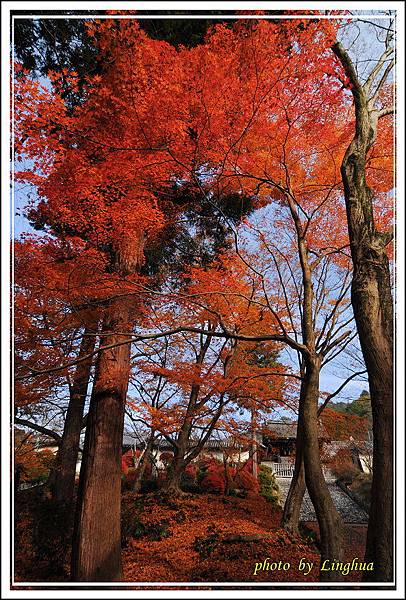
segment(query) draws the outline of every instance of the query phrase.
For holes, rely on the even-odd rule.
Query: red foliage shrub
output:
[[[196,463],[189,463],[186,467],[184,473],[187,478],[191,480],[195,480],[197,475],[198,469],[198,467]]]
[[[237,472],[237,468],[235,467],[229,467],[228,470],[229,475],[233,480],[236,476]]]
[[[249,458],[244,464],[242,468],[243,471],[248,472],[251,474],[252,474],[253,468],[253,463],[252,458]]]
[[[200,480],[205,475],[210,472],[221,472],[221,463],[212,457],[208,456],[204,456],[198,460],[197,465],[198,471],[200,474]]]
[[[163,469],[159,469],[157,473],[157,477],[156,478],[158,486],[161,487],[166,480],[167,478],[167,471]]]
[[[20,479],[24,481],[45,480],[48,476],[51,469],[55,461],[55,455],[51,450],[47,449],[40,451],[36,450],[34,445],[28,441],[26,441],[18,446],[15,452],[15,471],[18,472]]]
[[[249,472],[244,468],[237,473],[235,478],[235,482],[238,488],[242,489],[252,494],[259,494],[259,483],[257,479]]]
[[[336,476],[338,478],[348,483],[351,483],[356,475],[360,472],[359,471],[353,461],[351,453],[349,449],[345,448],[341,448],[335,455],[329,463],[329,467]]]
[[[219,469],[222,465],[218,460],[212,457],[207,462],[207,469],[210,471],[215,471]]]
[[[208,472],[204,477],[201,482],[201,488],[205,491],[211,493],[224,494],[225,488],[225,482],[224,477],[220,474],[216,472]]]
[[[126,474],[125,475],[125,480],[127,484],[131,486],[133,484],[135,484],[136,477],[137,471],[134,467],[129,467]]]
[[[130,467],[134,467],[134,462],[133,451],[130,449],[122,455],[121,464],[121,469],[123,474],[126,476]]]
[[[219,461],[212,457],[205,457],[199,461],[198,466],[197,480],[200,484],[202,490],[211,493],[216,493],[223,494],[225,490],[225,481],[223,465]]]

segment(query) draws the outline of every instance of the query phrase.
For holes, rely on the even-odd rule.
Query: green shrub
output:
[[[270,467],[261,464],[259,471],[258,478],[260,486],[260,494],[268,501],[276,505],[277,506],[281,506],[280,494],[279,487],[276,481],[275,475]]]
[[[124,548],[130,539],[131,538],[137,539],[143,536],[145,532],[145,527],[140,518],[143,508],[144,499],[136,496],[130,492],[122,496],[121,509],[121,543]]]

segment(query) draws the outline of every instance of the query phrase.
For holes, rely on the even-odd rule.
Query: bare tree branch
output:
[[[18,417],[14,417],[14,422],[20,425],[24,426],[41,433],[45,435],[54,439],[58,445],[62,442],[62,437],[57,433],[47,428],[25,419],[22,419]]]

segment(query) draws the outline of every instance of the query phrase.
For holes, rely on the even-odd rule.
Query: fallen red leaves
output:
[[[319,556],[316,545],[311,541],[318,536],[317,524],[308,524],[305,537],[290,537],[280,526],[281,511],[262,497],[250,495],[245,498],[217,496],[212,494],[191,495],[169,500],[157,494],[136,495],[128,493],[123,496],[123,568],[125,581],[146,583],[173,582],[176,589],[176,582],[198,582],[202,585],[217,582],[242,582],[319,581]],[[16,533],[16,581],[69,581],[69,554],[67,546],[71,537],[67,526],[69,514],[57,514],[51,500],[47,500],[28,490],[19,500]],[[346,525],[344,541],[344,561],[350,561],[356,557],[363,558],[367,526]],[[255,563],[265,561],[290,563],[290,570],[260,570],[254,575]],[[298,566],[301,558],[314,563],[312,571],[306,576],[299,572]],[[359,581],[361,572],[354,572],[345,577],[345,581]],[[56,516],[50,520],[50,513]]]
[[[165,522],[168,526],[168,537],[155,542],[149,538],[131,539],[123,552],[124,576],[127,582],[234,582],[317,581],[319,576],[319,555],[315,545],[300,538],[290,537],[280,526],[281,513],[261,497],[235,498],[207,495],[180,498],[164,504],[156,495],[147,495],[141,518],[142,522],[149,527]],[[290,563],[290,570],[260,571],[253,576],[255,563],[266,558],[270,561]],[[356,556],[363,557],[364,531],[355,541],[357,548],[347,542],[346,549],[347,561]],[[314,567],[309,575],[305,577],[299,572],[298,567],[301,558],[314,563]],[[345,581],[354,581],[360,577],[356,572],[346,577]]]

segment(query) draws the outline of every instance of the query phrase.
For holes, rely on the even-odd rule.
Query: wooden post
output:
[[[258,476],[258,452],[257,437],[256,416],[256,412],[254,408],[251,413],[252,433],[252,473],[257,480]]]

